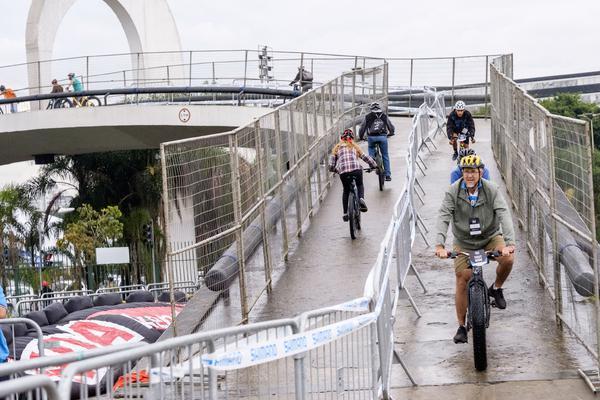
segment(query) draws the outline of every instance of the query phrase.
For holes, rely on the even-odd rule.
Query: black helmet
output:
[[[72,72],[68,73],[68,78],[72,78],[76,75]]]
[[[472,149],[468,148],[464,148],[459,151],[457,159],[457,162],[460,166],[460,160],[464,157],[468,156],[469,155],[476,155],[476,152]]]
[[[381,105],[377,102],[372,102],[369,107],[371,112],[382,112],[382,110]]]
[[[354,135],[353,130],[348,128],[344,130],[340,137],[342,141],[343,140],[347,140],[346,141],[355,139],[354,138]]]
[[[0,85],[0,91],[4,91],[5,90],[5,86],[4,85]]]

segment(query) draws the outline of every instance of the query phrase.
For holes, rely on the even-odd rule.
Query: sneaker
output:
[[[464,343],[468,343],[467,330],[465,326],[459,326],[458,330],[453,339],[455,344]]]
[[[457,159],[458,155],[459,154],[455,152],[454,154],[453,152],[452,160],[455,161]]]
[[[359,201],[360,207],[360,211],[363,212],[367,212],[368,210],[366,203],[364,199],[360,198]]]
[[[489,297],[493,297],[495,304],[496,307],[500,309],[505,309],[506,307],[506,302],[503,295],[503,291],[501,288],[495,289],[493,287],[493,283],[488,290]]]
[[[345,214],[343,214],[343,221],[346,222],[349,220],[349,217],[347,213]]]
[[[385,179],[385,181],[391,181],[392,180],[391,176],[386,176]]]

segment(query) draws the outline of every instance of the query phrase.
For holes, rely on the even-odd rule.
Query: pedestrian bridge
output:
[[[69,398],[73,390],[91,395],[81,384],[80,374],[120,367],[128,377],[150,369],[155,379],[148,387],[129,382],[113,394],[111,383],[99,382],[109,397],[154,396],[184,398],[274,397],[304,399],[309,397],[422,398],[429,396],[467,398],[493,392],[499,398],[512,398],[525,392],[539,395],[594,397],[577,370],[594,387],[594,374],[584,372],[597,368],[597,300],[565,265],[571,262],[565,249],[574,247],[594,266],[595,248],[592,188],[591,151],[586,122],[550,115],[512,81],[512,58],[502,56],[490,65],[491,118],[477,119],[476,148],[511,206],[518,244],[515,267],[505,286],[507,310],[493,309],[488,334],[488,370],[475,372],[471,346],[451,343],[457,325],[454,313],[454,276],[451,262],[433,258],[435,218],[453,167],[443,125],[449,99],[433,90],[426,91],[424,102],[410,118],[393,117],[397,135],[389,140],[393,179],[380,191],[375,177],[364,174],[368,212],[363,214],[359,238],[352,240],[341,217],[341,184],[326,169],[326,158],[340,131],[357,124],[366,111],[358,97],[385,103],[391,70],[387,64],[344,73],[305,94],[227,132],[161,144],[162,162],[166,163],[164,211],[169,248],[164,272],[172,283],[195,277],[198,269],[210,269],[201,287],[158,342],[112,353],[83,355],[64,370],[58,384],[41,376],[16,379],[0,387],[0,395],[43,387],[50,397]],[[128,113],[142,125],[143,115],[132,116],[145,107],[118,106],[124,122]],[[78,110],[91,122],[102,109]],[[165,114],[174,121],[179,106],[165,106]],[[0,374],[19,371],[19,363],[0,368]],[[57,124],[61,123],[52,111],[36,111]],[[178,245],[177,238],[194,238],[192,245]],[[485,271],[486,281],[493,281],[494,266]],[[47,368],[58,360],[36,361]]]

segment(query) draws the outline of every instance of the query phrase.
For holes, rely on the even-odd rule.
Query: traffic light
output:
[[[152,247],[153,245],[153,226],[151,222],[142,226],[142,241],[148,246]]]

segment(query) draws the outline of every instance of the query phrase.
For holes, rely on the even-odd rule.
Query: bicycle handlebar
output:
[[[461,251],[457,252],[453,251],[448,251],[447,253],[448,257],[453,259],[457,257],[460,254],[470,257],[470,253],[468,252]],[[503,254],[499,251],[495,250],[496,251],[486,251],[485,254],[489,257],[494,258],[499,257]]]

